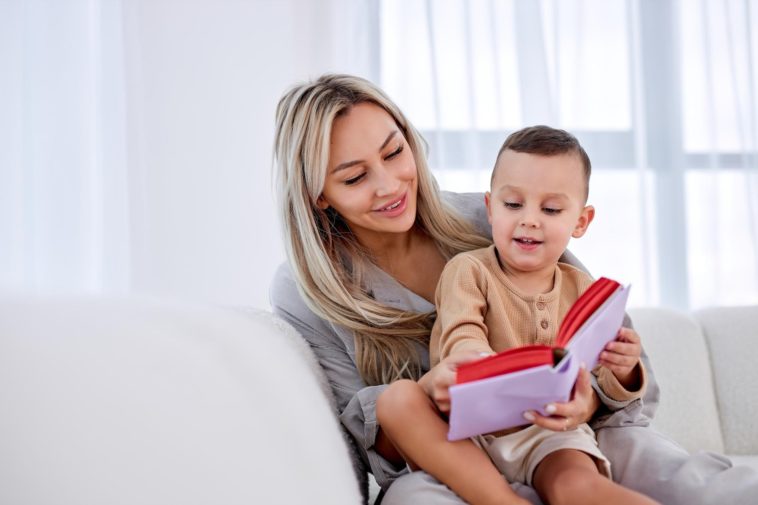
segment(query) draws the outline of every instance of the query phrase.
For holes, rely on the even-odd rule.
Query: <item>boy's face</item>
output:
[[[584,170],[579,156],[574,153],[547,156],[516,152],[508,149],[501,154],[497,162],[490,192],[485,195],[494,242],[504,269],[511,273],[549,273],[565,250],[571,237],[579,238],[583,235],[594,216],[594,208],[586,205]]]

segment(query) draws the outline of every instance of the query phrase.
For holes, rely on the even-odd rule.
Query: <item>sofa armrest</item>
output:
[[[0,300],[0,406],[0,503],[77,504],[177,503],[186,504],[284,504],[299,503],[356,504],[361,500],[346,447],[330,405],[302,354],[274,319],[262,313],[244,315],[238,311],[134,299],[15,299]]]

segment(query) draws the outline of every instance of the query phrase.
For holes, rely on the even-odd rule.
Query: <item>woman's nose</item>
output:
[[[384,167],[376,168],[377,181],[376,194],[378,197],[391,196],[397,193],[400,187],[400,181],[391,171]]]

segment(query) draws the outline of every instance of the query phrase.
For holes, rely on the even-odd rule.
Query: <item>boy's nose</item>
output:
[[[520,222],[520,226],[525,227],[534,228],[538,228],[539,224],[538,220],[535,219],[530,216],[524,216]]]

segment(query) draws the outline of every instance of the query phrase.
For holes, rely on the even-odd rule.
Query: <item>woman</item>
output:
[[[368,469],[387,493],[383,503],[462,503],[461,498],[423,471],[408,473],[403,459],[385,437],[375,419],[375,402],[387,384],[400,377],[417,380],[443,413],[449,407],[447,389],[455,380],[455,362],[444,361],[429,370],[427,341],[432,322],[434,289],[445,262],[457,253],[490,244],[483,195],[439,194],[425,160],[422,138],[395,105],[368,81],[350,76],[326,75],[315,81],[294,87],[282,98],[278,106],[275,146],[279,202],[289,263],[279,268],[272,286],[271,299],[274,311],[297,328],[314,350],[332,386],[342,427],[348,432],[359,477]],[[640,402],[617,404],[589,385],[587,378],[579,384],[573,401],[560,405],[554,415],[534,422],[554,430],[592,420],[602,451],[611,459],[617,481],[665,503],[745,503],[758,487],[758,477],[731,468],[730,462],[711,455],[692,457],[648,427]],[[489,493],[497,494],[499,474],[493,468],[465,478],[478,479]],[[644,413],[653,414],[658,390],[651,372]],[[455,465],[454,451],[478,450],[469,443],[440,451]],[[535,503],[540,502],[531,488],[519,487],[517,493]],[[463,495],[470,502],[485,502],[494,496]],[[568,253],[563,261],[578,263]]]

